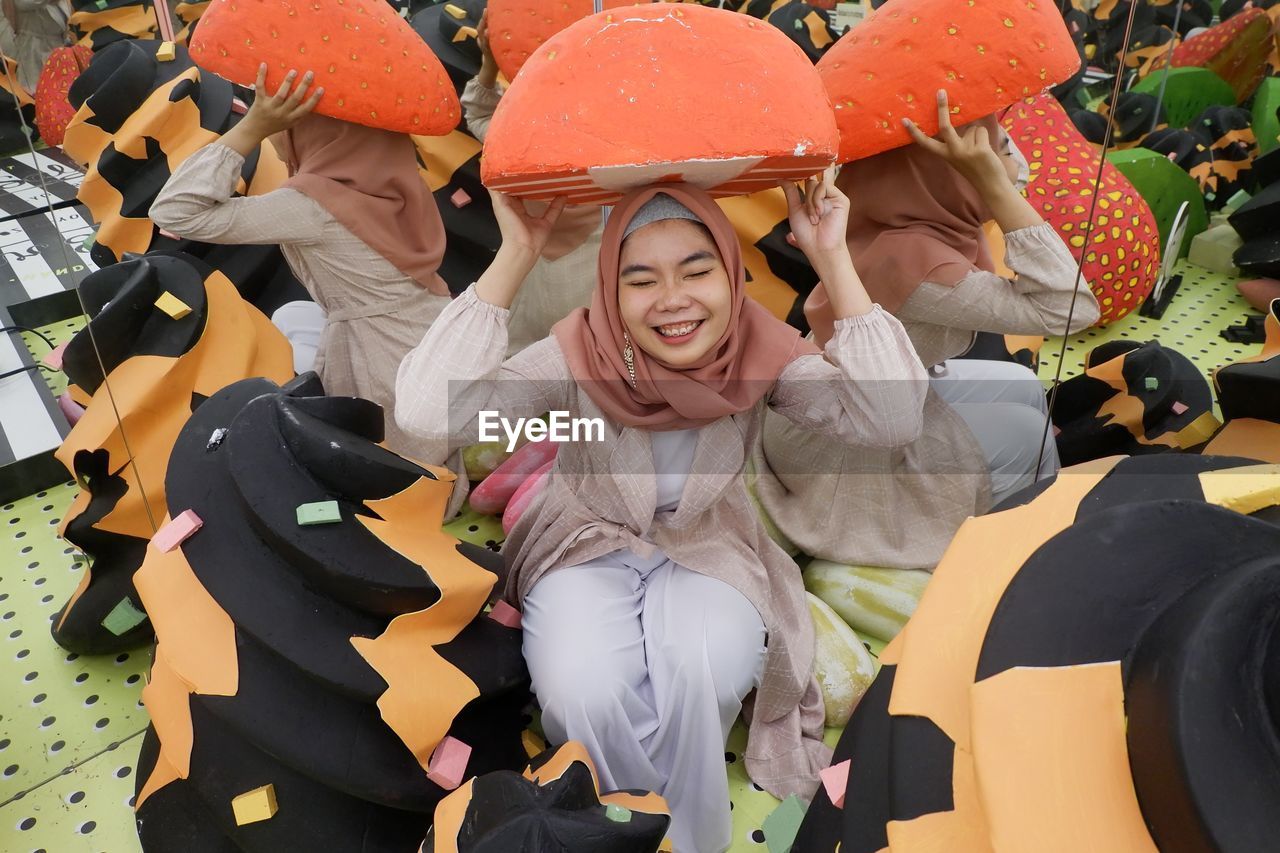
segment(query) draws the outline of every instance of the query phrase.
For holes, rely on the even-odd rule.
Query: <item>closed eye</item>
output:
[[[699,271],[686,274],[685,278],[689,278],[693,279],[702,278],[710,274],[714,270],[710,269],[709,269]]]

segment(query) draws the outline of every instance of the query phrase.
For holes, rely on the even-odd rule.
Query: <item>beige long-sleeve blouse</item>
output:
[[[753,704],[746,761],[753,780],[774,794],[811,796],[831,752],[821,743],[823,716],[821,695],[813,675],[814,638],[798,567],[768,538],[750,502],[741,476],[749,448],[756,442],[765,406],[812,430],[847,443],[896,448],[917,438],[928,379],[900,323],[878,307],[865,316],[839,321],[825,355],[804,355],[791,362],[758,407],[702,427],[681,502],[676,512],[655,519],[656,483],[650,432],[611,423],[578,386],[554,337],[546,338],[503,363],[509,311],[480,301],[472,288],[453,302],[401,366],[397,386],[397,419],[401,427],[434,446],[434,461],[478,439],[480,410],[498,411],[510,419],[559,410],[604,422],[604,441],[562,444],[549,485],[511,531],[503,550],[508,569],[504,595],[517,605],[545,572],[585,562],[625,547],[643,556],[658,547],[679,564],[731,584],[754,602],[769,632],[765,672]]]
[[[423,335],[451,299],[424,290],[334,218],[322,205],[296,190],[284,188],[260,196],[233,198],[245,159],[229,147],[215,142],[194,153],[176,169],[150,208],[150,217],[159,227],[184,238],[220,244],[278,244],[292,271],[329,317],[316,354],[315,369],[329,395],[363,397],[381,405],[386,413],[386,443],[393,451],[415,458],[421,457],[421,444],[397,427],[393,418],[396,372],[403,357],[421,341]]]
[[[952,287],[924,281],[897,311],[924,364],[929,368],[969,349],[978,330],[1000,334],[1056,336],[1075,333],[1092,325],[1100,316],[1099,306],[1087,280],[1076,285],[1077,264],[1053,226],[1046,223],[1007,233],[1005,264],[1017,274],[1013,280],[987,271],[976,270]],[[1068,312],[1072,312],[1070,330],[1067,325]]]

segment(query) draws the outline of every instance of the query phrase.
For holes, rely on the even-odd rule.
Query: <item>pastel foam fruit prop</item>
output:
[[[1193,238],[1187,260],[1192,264],[1212,271],[1219,274],[1233,277],[1240,273],[1233,260],[1233,254],[1244,244],[1239,235],[1229,224],[1224,223],[1212,227]]]
[[[492,53],[501,73],[509,80],[514,80],[521,68],[536,50],[550,38],[575,22],[595,12],[593,0],[491,0],[484,9]],[[637,4],[641,0],[603,0],[602,11]]]
[[[1080,66],[1080,57],[1055,3],[1039,0],[893,0],[839,40],[816,65],[833,103],[841,137],[839,161],[855,160],[906,145],[912,140],[900,120],[908,117],[930,136],[938,131],[936,92],[947,89],[954,125],[968,123],[1070,78]]]
[[[572,203],[611,203],[631,189],[663,181],[686,181],[720,196],[743,194],[775,186],[779,180],[808,178],[833,162],[839,141],[835,123],[822,83],[805,53],[776,28],[743,14],[693,5],[661,3],[599,13],[579,21],[548,40],[533,53],[500,102],[489,129],[481,172],[486,187],[538,200],[564,195]],[[753,69],[750,75],[724,73],[728,67]]]
[[[825,724],[829,727],[842,727],[847,723],[859,701],[868,688],[876,672],[875,663],[867,649],[855,633],[832,608],[811,593],[806,594],[815,634],[815,658],[814,671],[822,693],[825,711]]]
[[[198,531],[203,525],[202,519],[193,511],[188,509],[178,515],[159,529],[151,541],[151,546],[164,553],[172,551]]]
[[[922,570],[890,569],[845,565],[815,558],[803,570],[805,589],[831,607],[844,621],[861,634],[887,642],[894,638],[911,617],[931,577],[930,573]]]
[[[299,505],[296,510],[297,522],[299,526],[310,526],[340,523],[342,519],[339,504],[335,501],[314,502]]]
[[[315,109],[318,114],[377,128],[418,135],[440,136],[452,132],[460,118],[460,105],[445,68],[422,39],[388,4],[375,0],[212,0],[190,39],[190,55],[199,66],[246,87],[255,83],[260,63],[268,63],[267,89],[275,92],[290,69],[315,71],[317,84],[327,90]]]
[[[514,494],[503,512],[502,523],[504,535],[509,534],[519,519],[545,489],[551,474],[554,463],[554,458],[542,466],[521,485]]]
[[[1159,97],[1163,86],[1164,91],[1162,103],[1169,127],[1179,128],[1187,126],[1209,106],[1233,106],[1236,102],[1235,92],[1227,82],[1210,70],[1197,67],[1167,68],[1148,75],[1135,84],[1130,91]]]
[[[548,440],[543,440],[529,443],[519,448],[493,470],[472,492],[469,498],[470,507],[481,514],[496,514],[502,512],[520,487],[533,475],[555,458],[558,447],[556,443]]]
[[[1272,21],[1265,10],[1254,8],[1234,16],[1203,33],[1182,43],[1173,52],[1170,63],[1175,67],[1204,67],[1214,72],[1231,86],[1236,96],[1237,103],[1241,103],[1251,95],[1265,75],[1268,58],[1273,48]]]
[[[521,625],[521,613],[505,601],[500,599],[493,606],[488,615],[493,620],[509,628],[518,629]]]
[[[1107,155],[1107,160],[1124,175],[1150,207],[1159,228],[1161,245],[1165,245],[1172,230],[1177,212],[1184,201],[1188,204],[1188,219],[1186,231],[1177,257],[1185,256],[1195,235],[1205,230],[1208,225],[1208,216],[1199,186],[1193,178],[1164,155],[1143,148],[1135,148],[1125,151],[1113,151]]]
[[[1264,79],[1255,93],[1252,104],[1252,128],[1257,141],[1259,154],[1265,154],[1280,146],[1280,118],[1277,114],[1280,109],[1280,77],[1269,77]]]
[[[1017,104],[1005,114],[1002,123],[1030,165],[1027,198],[1048,223],[1053,225],[1078,261],[1083,257],[1082,277],[1089,282],[1102,312],[1097,325],[1109,325],[1140,306],[1154,287],[1160,268],[1159,230],[1153,212],[1133,186],[1113,165],[1104,162],[1096,200],[1093,195],[1100,164],[1099,151],[1080,134],[1061,105],[1048,94]]]

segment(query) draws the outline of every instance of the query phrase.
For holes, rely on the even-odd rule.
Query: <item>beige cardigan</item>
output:
[[[517,605],[546,571],[578,564],[625,547],[643,555],[658,547],[677,563],[735,586],[756,606],[769,632],[764,677],[753,702],[746,762],[753,779],[772,794],[811,796],[831,753],[822,743],[824,706],[813,672],[814,638],[798,568],[767,536],[747,496],[742,475],[748,449],[756,442],[765,403],[702,428],[680,506],[669,519],[655,520],[656,480],[649,432],[609,422],[574,380],[556,340],[550,336],[503,363],[509,311],[480,301],[471,288],[446,309],[422,342],[402,363],[397,384],[397,420],[402,428],[435,445],[434,462],[478,438],[478,411],[495,410],[512,419],[556,410],[605,421],[605,441],[562,444],[550,484],[512,530],[502,550],[509,568],[505,596]],[[890,447],[907,444],[919,436],[927,378],[900,323],[878,307],[865,316],[839,321],[825,358],[812,354],[795,359],[783,372],[766,399],[768,407],[814,431],[848,443]]]
[[[279,189],[261,196],[233,198],[245,158],[223,144],[213,142],[191,155],[175,171],[150,208],[150,216],[157,226],[183,238],[219,244],[278,244],[292,271],[328,316],[316,356],[315,369],[329,395],[362,397],[381,405],[386,413],[386,444],[394,452],[417,458],[422,449],[417,441],[397,428],[392,417],[396,372],[404,355],[411,350],[451,299],[425,290],[357,237],[313,199],[293,189]]]

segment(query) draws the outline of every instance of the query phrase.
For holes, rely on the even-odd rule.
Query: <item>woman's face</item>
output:
[[[732,290],[729,274],[709,233],[702,226],[687,220],[663,220],[639,228],[622,243],[618,300],[621,319],[634,345],[662,363],[677,368],[694,364],[716,344],[727,330],[732,308]]]
[[[1016,185],[1018,181],[1020,168],[1019,158],[1015,155],[1010,136],[1001,128],[997,132],[994,138],[989,142],[1003,165],[1011,183]]]

